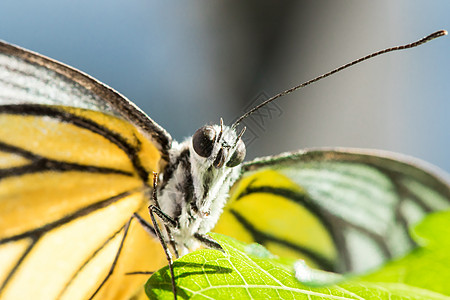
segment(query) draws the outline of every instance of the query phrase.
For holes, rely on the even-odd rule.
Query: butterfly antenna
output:
[[[428,42],[434,39],[448,34],[446,30],[439,30],[417,41],[407,44],[384,49],[373,53],[353,61],[308,81],[284,91],[266,100],[250,110],[240,117],[237,121],[233,123],[232,128],[236,128],[242,120],[246,118],[259,109],[264,106],[281,97],[289,94],[297,90],[305,87],[311,84],[334,74],[359,63],[364,61],[386,53],[401,50],[413,48]]]

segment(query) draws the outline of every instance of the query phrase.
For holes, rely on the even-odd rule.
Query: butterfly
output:
[[[205,125],[182,143],[174,142],[168,133],[125,97],[86,74],[46,57],[0,41],[0,299],[94,299],[143,297],[142,286],[148,276],[137,271],[156,270],[171,261],[171,253],[182,255],[201,245],[221,250],[220,245],[205,234],[212,230],[232,236],[246,242],[256,241],[279,255],[306,259],[309,264],[323,269],[343,272],[365,270],[411,249],[414,245],[407,229],[429,212],[448,208],[450,203],[450,183],[446,175],[416,160],[382,152],[342,149],[323,149],[284,154],[243,163],[245,157],[244,130],[237,130],[239,122],[262,105],[256,107],[232,125]],[[441,35],[442,31],[408,46],[419,44]]]

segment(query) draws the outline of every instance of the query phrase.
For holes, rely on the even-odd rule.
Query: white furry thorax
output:
[[[198,247],[199,243],[193,237],[194,233],[204,234],[213,229],[221,214],[226,203],[231,185],[239,178],[241,170],[241,164],[234,167],[227,167],[225,163],[217,169],[213,164],[220,150],[225,154],[225,162],[229,160],[235,150],[237,135],[235,130],[227,126],[223,126],[223,131],[220,135],[220,140],[216,140],[212,153],[209,157],[200,157],[193,148],[192,137],[188,138],[182,143],[174,143],[169,153],[170,157],[170,162],[166,169],[169,174],[164,174],[162,184],[158,185],[158,201],[163,212],[178,222],[180,229],[172,229],[172,235],[182,255]],[[217,135],[221,130],[221,126],[212,125]]]

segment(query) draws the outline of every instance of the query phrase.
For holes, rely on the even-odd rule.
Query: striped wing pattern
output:
[[[0,272],[0,294],[6,299],[20,299],[85,298],[90,296],[105,276],[111,265],[123,236],[125,225],[133,213],[141,211],[143,216],[147,216],[150,188],[148,184],[149,172],[159,170],[160,153],[152,143],[146,139],[127,122],[103,113],[74,108],[28,104],[0,106],[0,213],[0,259],[3,263]],[[160,246],[147,235],[138,224],[132,223],[131,231],[126,240],[125,249],[115,273],[121,281],[110,280],[101,297],[109,296],[128,295],[144,283],[145,276],[124,276],[126,272],[158,269],[165,260],[158,259]]]
[[[389,259],[402,255],[415,246],[409,235],[409,228],[418,222],[427,214],[433,211],[450,208],[450,195],[449,180],[420,162],[402,157],[396,157],[389,153],[357,150],[312,150],[304,152],[286,154],[276,157],[263,158],[247,164],[242,178],[235,186],[228,205],[223,215],[223,221],[217,225],[216,230],[249,242],[254,241],[266,245],[269,249],[284,256],[301,257],[312,265],[328,270],[343,272],[364,271],[374,267]],[[263,205],[266,213],[261,212]]]

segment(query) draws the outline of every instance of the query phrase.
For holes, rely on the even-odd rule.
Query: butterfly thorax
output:
[[[199,242],[193,235],[198,234],[204,234],[210,231],[216,224],[226,202],[231,185],[238,179],[241,169],[241,163],[245,155],[245,146],[236,131],[230,127],[214,125],[202,127],[190,138],[181,143],[174,143],[169,154],[170,160],[158,189],[158,200],[162,211],[178,223],[178,228],[171,229],[175,242],[182,254],[197,247]]]

